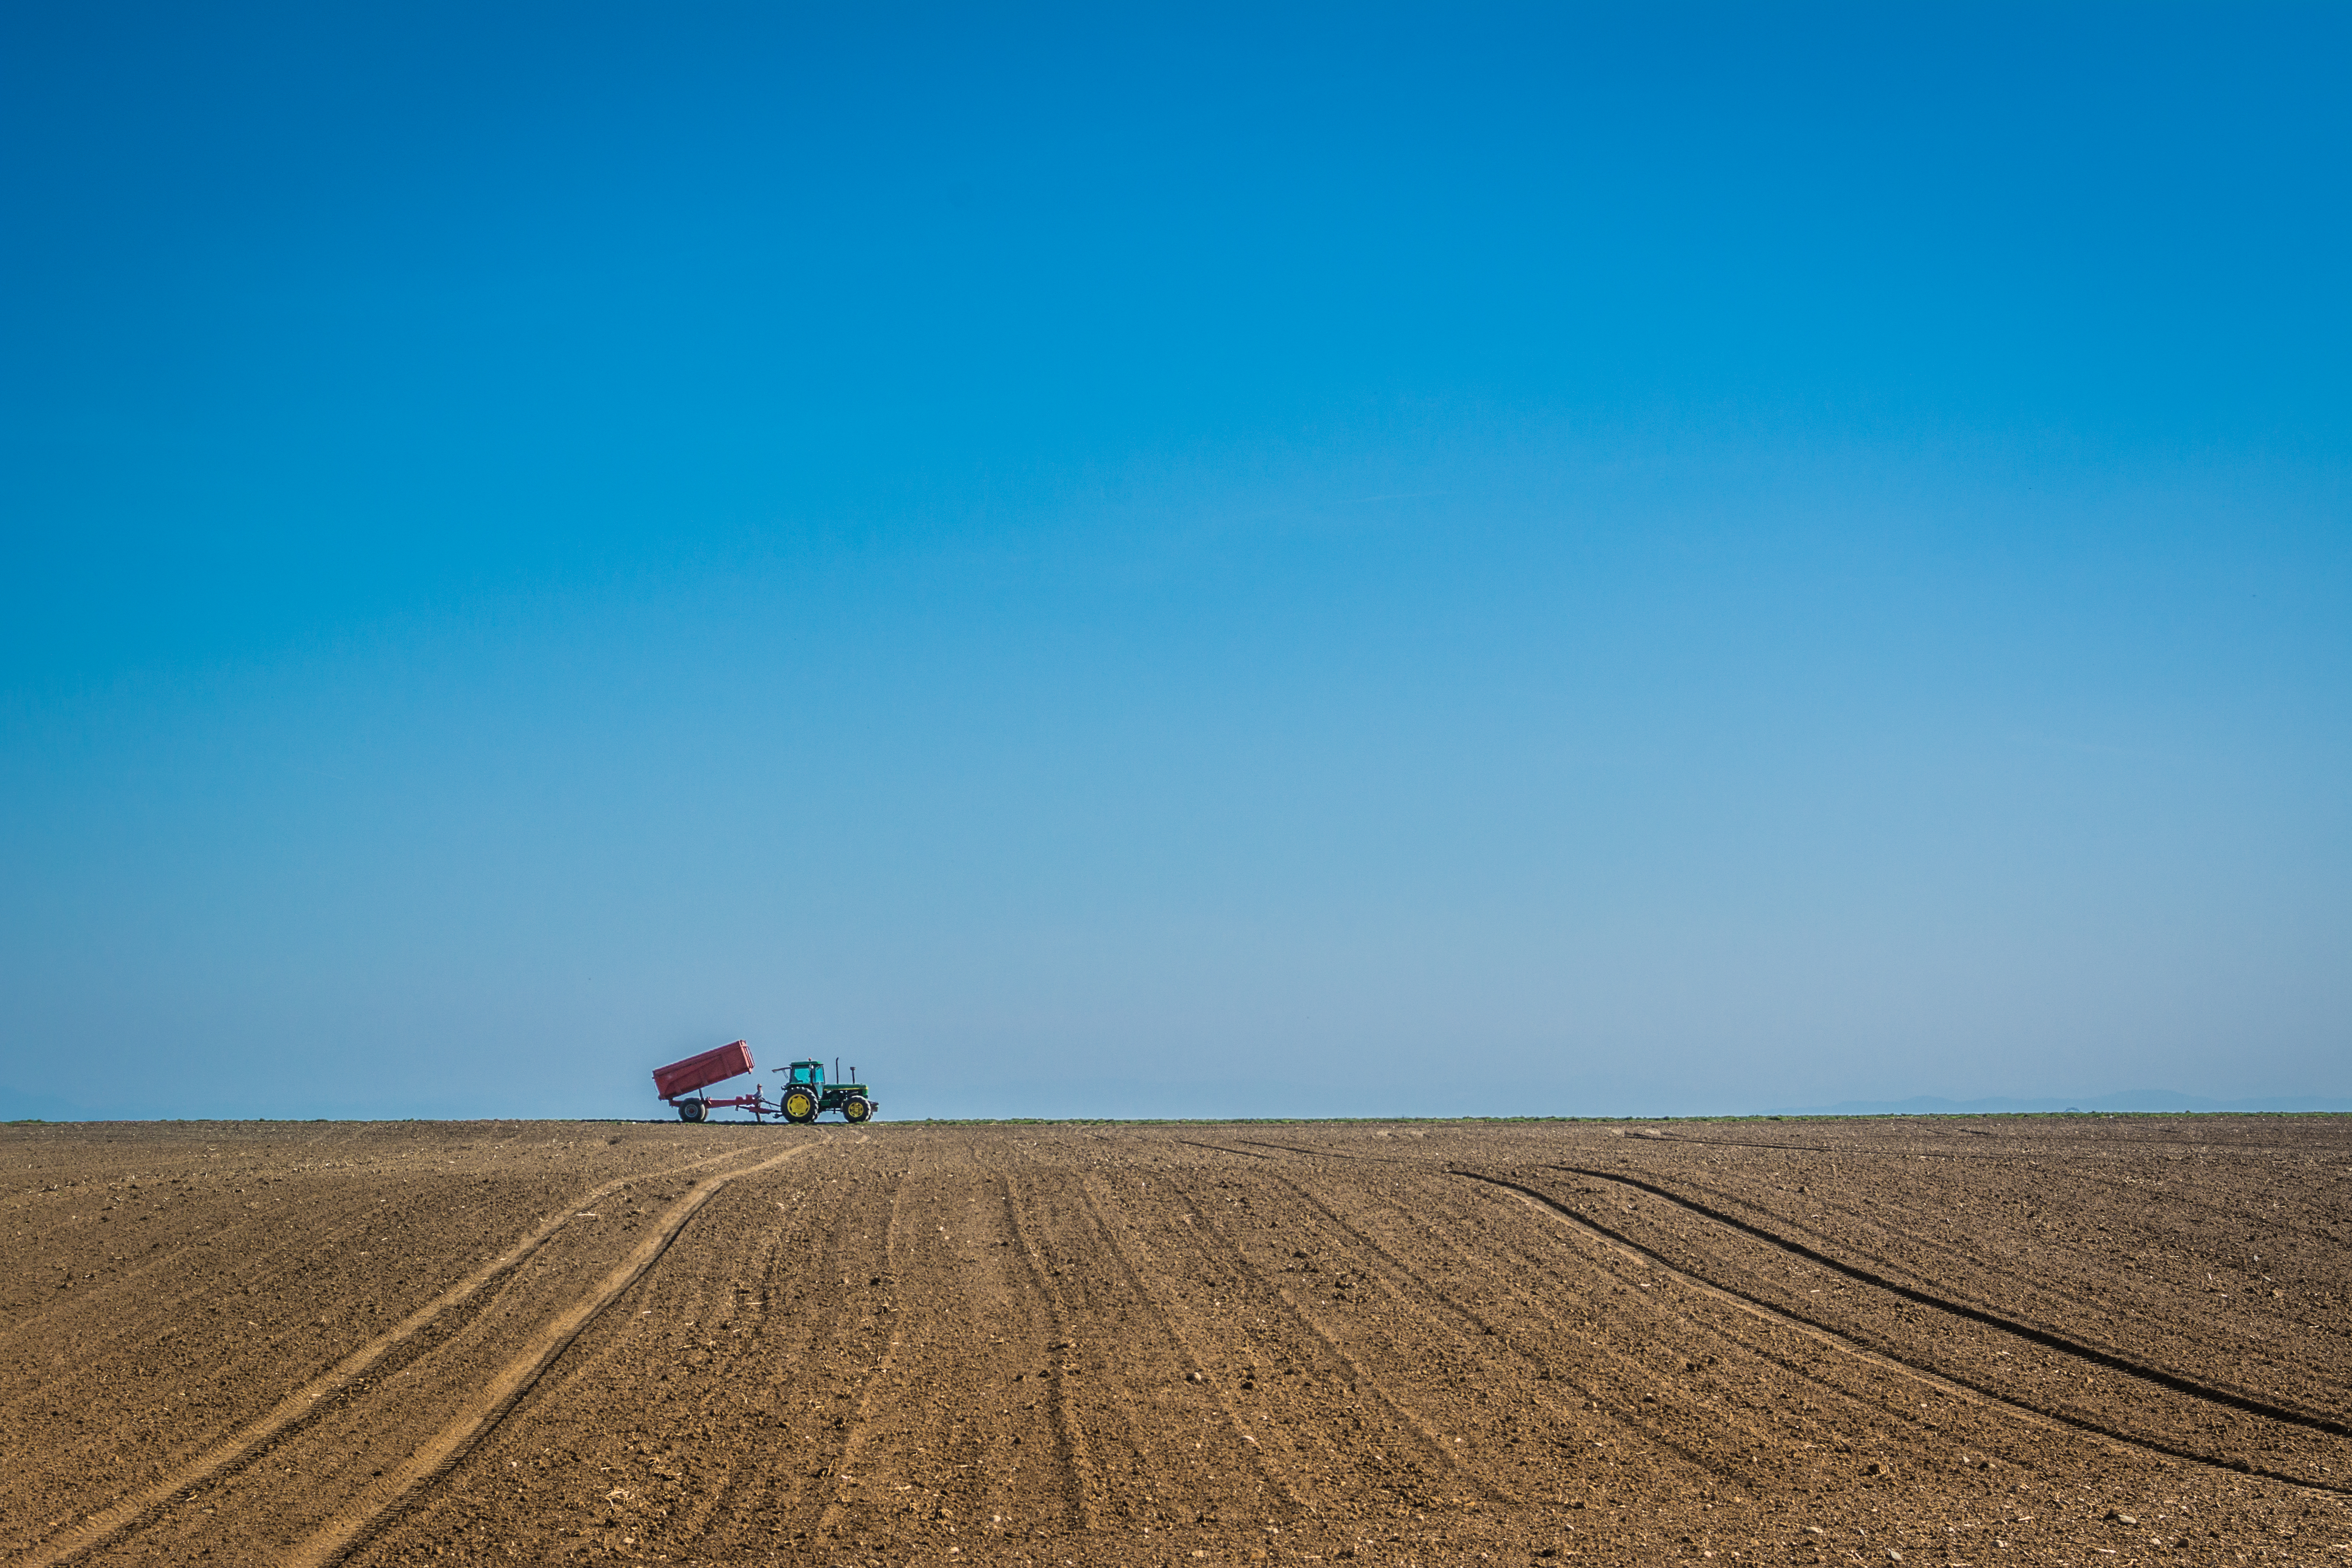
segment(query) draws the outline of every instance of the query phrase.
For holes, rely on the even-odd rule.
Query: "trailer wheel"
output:
[[[782,1100],[782,1113],[790,1122],[805,1124],[814,1121],[818,1111],[818,1103],[814,1095],[805,1088],[795,1087],[788,1089]]]
[[[691,1123],[703,1121],[707,1115],[707,1106],[700,1099],[688,1099],[678,1102],[677,1107],[680,1121]]]
[[[870,1104],[863,1096],[852,1095],[845,1100],[842,1108],[845,1120],[852,1123],[864,1123],[870,1118],[872,1109]]]

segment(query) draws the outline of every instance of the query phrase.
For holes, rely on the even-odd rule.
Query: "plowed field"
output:
[[[0,1563],[2339,1563],[2352,1557],[2352,1124],[2326,1118],[2082,1119],[2002,1121],[799,1128],[540,1123],[16,1127],[1,1130]]]

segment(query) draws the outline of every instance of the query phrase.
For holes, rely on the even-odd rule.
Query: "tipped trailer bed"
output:
[[[782,1106],[764,1100],[762,1089],[756,1086],[749,1095],[715,1098],[700,1092],[712,1084],[755,1070],[753,1059],[746,1040],[739,1040],[652,1070],[657,1095],[674,1107],[682,1121],[701,1122],[715,1109],[742,1109],[751,1111],[757,1121],[768,1115],[782,1115]]]

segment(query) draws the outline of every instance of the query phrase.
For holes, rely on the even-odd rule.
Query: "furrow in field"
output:
[[[1635,1331],[1620,1312],[1592,1311],[1595,1328],[1627,1342],[1613,1350],[1601,1345],[1598,1335],[1587,1342],[1586,1357],[1600,1356],[1602,1365],[1587,1370],[1588,1379],[1612,1363],[1631,1373],[1617,1374],[1601,1407],[1647,1409],[1632,1403],[1646,1383],[1659,1389],[1674,1385],[1682,1399],[1706,1406],[1699,1430],[1684,1432],[1690,1458],[1715,1455],[1717,1474],[1744,1474],[1748,1486],[1769,1485],[1776,1470],[1795,1462],[1801,1468],[1819,1466],[1848,1447],[1858,1413],[1875,1411],[1917,1429],[1913,1439],[2029,1461],[2034,1449],[1998,1425],[1956,1432],[1951,1412],[1923,1402],[1875,1379],[1858,1390],[1853,1376],[1790,1352],[1795,1347],[1751,1344],[1750,1338],[1690,1317],[1659,1288],[1644,1289],[1640,1273],[1620,1278],[1621,1269],[1607,1269],[1624,1305],[1638,1301],[1644,1321],[1663,1317],[1668,1321]],[[1806,1400],[1793,1415],[1786,1408],[1793,1395],[1785,1389],[1776,1414],[1769,1387],[1745,1396],[1750,1417],[1733,1424],[1696,1385],[1708,1380],[1697,1364],[1682,1365],[1680,1354],[1661,1355],[1675,1338],[1667,1324],[1734,1344],[1829,1394],[1837,1408],[1821,1412]],[[1493,1274],[1478,1252],[1495,1239],[1490,1233],[1479,1237],[1480,1248],[1465,1248],[1444,1225],[1427,1220],[1445,1206],[1432,1194],[1396,1207],[1408,1228],[1423,1233],[1422,1238],[1385,1248],[1393,1258],[1429,1246],[1453,1249],[1470,1268]],[[1621,1262],[1647,1260],[1643,1249],[1603,1245],[1603,1259],[1615,1253]],[[1771,1430],[1775,1414],[1780,1423],[1811,1430],[1815,1442],[1798,1442],[1794,1435]],[[1745,1449],[1726,1470],[1723,1449]],[[1668,1276],[1651,1275],[1652,1287],[1663,1287]],[[1495,1327],[1482,1311],[1475,1314],[1482,1327]],[[1645,1423],[1640,1427],[1652,1440],[1660,1436]],[[2041,1430],[2053,1430],[2053,1423],[2039,1421]],[[1880,1370],[1902,1364],[1887,1360]],[[1321,1152],[1287,1150],[1303,1155]],[[1792,1445],[1801,1455],[1785,1453]]]
[[[999,1174],[953,1148],[942,1158],[915,1161],[905,1178],[887,1282],[887,1365],[874,1376],[854,1463],[844,1466],[838,1512],[814,1539],[835,1551],[953,1547],[966,1556],[1074,1532],[1079,1528],[1050,1390],[1065,1354],[1050,1348],[1066,1340],[1036,1287]]]
[[[888,1336],[872,1349],[872,1360],[861,1356],[860,1379],[834,1470],[835,1483],[816,1522],[819,1535],[838,1538],[870,1501],[869,1494],[852,1495],[866,1470],[866,1456],[878,1445],[875,1421],[877,1401],[888,1401],[899,1337]],[[879,1266],[881,1280],[894,1279],[906,1194],[904,1176],[893,1173],[888,1181],[889,1201],[879,1255],[867,1254],[866,1260]]]
[[[855,1477],[847,1458],[871,1414],[867,1400],[895,1336],[889,1259],[904,1190],[902,1173],[864,1166],[845,1142],[819,1183],[772,1181],[745,1194],[727,1229],[712,1237],[699,1258],[709,1301],[762,1301],[755,1330],[731,1339],[732,1354],[699,1366],[678,1366],[676,1346],[684,1343],[689,1363],[709,1308],[679,1297],[648,1303],[648,1324],[678,1323],[668,1350],[637,1353],[628,1370],[642,1383],[647,1362],[667,1354],[675,1374],[687,1378],[691,1407],[663,1413],[661,1444],[673,1455],[698,1457],[710,1447],[732,1447],[737,1456],[722,1506],[704,1508],[707,1481],[698,1473],[674,1485],[673,1515],[644,1521],[645,1536],[667,1550],[709,1551],[772,1544],[773,1537],[823,1537],[824,1517]],[[766,1268],[744,1262],[747,1251],[773,1260]]]
[[[417,1363],[473,1334],[527,1276],[540,1255],[566,1233],[585,1208],[643,1178],[632,1176],[609,1182],[574,1197],[501,1255],[479,1266],[380,1334],[290,1392],[262,1415],[164,1477],[93,1513],[38,1544],[20,1563],[38,1568],[89,1550],[142,1521],[177,1498],[236,1475],[257,1455],[310,1427],[348,1413],[348,1407],[419,1373]],[[731,1157],[731,1150],[688,1163],[682,1169],[698,1169]],[[454,1331],[425,1343],[426,1338],[463,1317]]]
[[[1877,1267],[1866,1266],[1776,1234],[1773,1230],[1720,1208],[1683,1196],[1664,1186],[1626,1174],[1563,1165],[1553,1168],[1582,1177],[1613,1182],[1643,1191],[1702,1219],[1800,1258],[1812,1266],[1944,1315],[1970,1322],[2176,1394],[2286,1425],[2337,1437],[2352,1437],[2352,1422],[2175,1373],[2144,1358],[2126,1356],[2047,1327],[1969,1303],[1945,1292],[1909,1284]]]
[[[1475,1248],[1464,1248],[1444,1226],[1428,1222],[1433,1210],[1449,1207],[1445,1188],[1423,1179],[1403,1198],[1389,1190],[1376,1198],[1357,1184],[1326,1183],[1327,1191],[1355,1194],[1352,1218],[1300,1188],[1302,1196],[1358,1245],[1383,1259],[1433,1309],[1459,1321],[1463,1337],[1492,1361],[1516,1364],[1508,1377],[1526,1401],[1543,1409],[1543,1420],[1574,1433],[1570,1441],[1587,1442],[1589,1425],[1604,1424],[1717,1479],[1748,1484],[1739,1467],[1717,1451],[1717,1432],[1689,1408],[1661,1406],[1654,1391],[1661,1370],[1638,1353],[1569,1331],[1562,1317],[1540,1307],[1538,1323],[1515,1322],[1496,1310],[1496,1292],[1524,1304],[1530,1298],[1515,1284],[1504,1286]],[[1658,1308],[1642,1283],[1602,1273],[1606,1288],[1647,1315]],[[1591,1321],[1606,1321],[1610,1309],[1573,1295]],[[1488,1298],[1482,1300],[1461,1287],[1483,1275],[1488,1281]],[[1573,1394],[1560,1386],[1563,1368]]]
[[[1685,1287],[1795,1328],[1823,1342],[1954,1395],[2000,1407],[2015,1417],[2043,1426],[2070,1428],[2112,1443],[2155,1455],[2258,1474],[2321,1491],[2336,1489],[2305,1475],[2279,1472],[2247,1460],[2231,1466],[2209,1454],[2177,1443],[2146,1436],[2066,1411],[2016,1398],[1970,1377],[1948,1374],[1914,1358],[1883,1352],[1835,1330],[1782,1310],[1769,1300],[1680,1268],[1662,1255],[1614,1227],[1579,1212],[1536,1187],[1494,1173],[1463,1172],[1461,1176],[1511,1190],[1553,1212],[1563,1223],[1580,1226],[1644,1260]]]
[[[1431,1262],[1450,1258],[1453,1303],[1507,1353],[1521,1358],[1531,1375],[1524,1383],[1530,1397],[1554,1408],[1556,1420],[1571,1420],[1590,1412],[1724,1479],[1757,1487],[1756,1457],[1778,1439],[1757,1422],[1747,1400],[1721,1379],[1707,1379],[1667,1327],[1713,1337],[1648,1281],[1624,1274],[1622,1255],[1598,1254],[1580,1258],[1582,1280],[1562,1278],[1555,1256],[1549,1268],[1528,1253],[1519,1252],[1520,1269],[1499,1268],[1498,1253],[1510,1254],[1512,1237],[1495,1214],[1475,1215],[1456,1206],[1451,1184],[1419,1194],[1409,1207],[1390,1199],[1384,1206],[1390,1226],[1413,1237],[1415,1252]],[[1640,1315],[1631,1321],[1579,1289],[1583,1280],[1602,1280]]]
[[[1480,1303],[1467,1300],[1433,1278],[1429,1265],[1407,1255],[1432,1245],[1482,1273],[1491,1272],[1439,1228],[1423,1222],[1430,1205],[1444,1204],[1444,1188],[1425,1178],[1442,1178],[1442,1168],[1426,1161],[1374,1157],[1364,1163],[1406,1166],[1424,1177],[1407,1200],[1387,1192],[1371,1200],[1360,1184],[1325,1183],[1326,1192],[1356,1192],[1360,1200],[1351,1219],[1302,1187],[1294,1189],[1359,1247],[1381,1260],[1402,1290],[1459,1323],[1463,1341],[1477,1347],[1497,1346],[1536,1368],[1538,1381],[1558,1375],[1543,1356],[1528,1356]],[[1581,1364],[1576,1375],[1590,1409],[1571,1413],[1578,1423],[1591,1415],[1701,1471],[1729,1479],[1738,1479],[1735,1471],[1705,1451],[1703,1432],[1671,1434],[1638,1415],[1658,1372],[1638,1355],[1603,1344],[1591,1336],[1564,1334],[1555,1344],[1566,1365]],[[1627,1280],[1604,1267],[1596,1279],[1604,1289],[1648,1310],[1652,1305],[1641,1280]],[[1595,1322],[1607,1318],[1610,1307],[1581,1294],[1573,1297]],[[1331,1157],[1328,1152],[1268,1142],[1260,1146],[1309,1158]],[[1386,1241],[1374,1232],[1384,1225],[1403,1225],[1409,1236]],[[1564,1401],[1557,1396],[1549,1402],[1558,1412]],[[1364,1157],[1339,1154],[1340,1160],[1361,1161]]]
[[[1092,1462],[1087,1433],[1072,1411],[1069,1355],[1075,1349],[1068,1311],[1050,1280],[1043,1247],[1023,1196],[1023,1182],[1007,1172],[997,1177],[1005,1224],[1015,1239],[1015,1259],[1024,1266],[1026,1285],[1042,1306],[1054,1336],[1046,1350],[1053,1358],[1046,1382],[1046,1397],[1055,1434],[1055,1458],[1061,1470],[1060,1486],[1076,1529],[1092,1531],[1101,1526],[1101,1479]]]
[[[1533,1296],[1521,1279],[1558,1281],[1563,1252],[1574,1269],[1612,1279],[1648,1275],[1653,1289],[1641,1294],[1644,1310],[1681,1329],[1681,1336],[1664,1334],[1607,1311],[1593,1299],[1560,1289],[1562,1310],[1551,1317],[1571,1359],[1581,1342],[1587,1355],[1625,1371],[1611,1393],[1618,1404],[1646,1377],[1724,1424],[1715,1447],[1746,1447],[1748,1461],[1769,1459],[1775,1470],[1748,1479],[1762,1485],[1818,1466],[1871,1416],[1888,1416],[1979,1453],[1994,1451],[2026,1465],[2053,1426],[2039,1419],[2019,1431],[1979,1426],[1957,1433],[1949,1418],[1922,1419],[1911,1369],[1902,1366],[1895,1386],[1885,1382],[1892,1362],[1862,1363],[1822,1356],[1825,1341],[1777,1316],[1758,1316],[1745,1300],[1685,1293],[1678,1300],[1655,1287],[1671,1278],[1647,1267],[1651,1255],[1622,1246],[1589,1226],[1564,1222],[1551,1208],[1514,1193],[1487,1196],[1528,1223],[1520,1230],[1499,1225],[1485,1229],[1480,1260],[1495,1278],[1496,1289]],[[1810,1392],[1832,1402],[1827,1409],[1804,1395]],[[1535,1298],[1535,1310],[1549,1313],[1549,1303]]]
[[[617,1267],[527,1338],[520,1350],[471,1392],[450,1419],[359,1496],[343,1504],[278,1559],[290,1568],[314,1568],[337,1558],[432,1483],[485,1433],[498,1423],[583,1331],[663,1257],[688,1222],[729,1183],[803,1154],[815,1145],[802,1143],[751,1166],[726,1172],[699,1183],[694,1194],[676,1203]]]
[[[2236,1294],[2248,1310],[2206,1327],[2228,1340],[2227,1355],[2273,1353],[2288,1363],[2318,1359],[2336,1381],[2308,1402],[2330,1406],[2343,1403],[2345,1325],[2324,1310],[2332,1290],[2331,1268],[2352,1218],[2351,1192],[2319,1144],[2297,1159],[2264,1158],[2217,1181],[2211,1160],[2094,1150],[2072,1155],[2040,1147],[1986,1166],[1948,1152],[1923,1155],[1905,1149],[1819,1150],[1769,1164],[1748,1156],[1678,1158],[1675,1145],[1722,1146],[1670,1137],[1622,1142],[1618,1165],[1666,1181],[1689,1182],[1696,1170],[1720,1173],[1778,1226],[1799,1227],[1827,1215],[1880,1233],[1885,1243],[1868,1250],[1896,1257],[1916,1245],[1946,1245],[1971,1268],[2003,1268],[2021,1289],[2070,1302],[2062,1313],[2098,1332],[2118,1298],[2161,1316],[2185,1290],[2221,1306]],[[1868,1170],[1866,1183],[1837,1177],[1840,1158]],[[2226,1288],[2231,1277],[2265,1288],[2244,1294]],[[1994,1289],[1987,1296],[2013,1312],[2026,1311]]]
[[[862,1382],[853,1370],[871,1360],[873,1293],[859,1272],[865,1245],[877,1229],[874,1184],[847,1180],[846,1161],[838,1153],[819,1164],[786,1165],[739,1183],[708,1205],[662,1262],[580,1336],[531,1393],[409,1510],[368,1541],[364,1560],[395,1564],[432,1553],[436,1543],[521,1536],[532,1555],[766,1552],[810,1534],[836,1482],[849,1423],[837,1414]],[[528,1527],[517,1528],[516,1507],[528,1501]]]
[[[1141,1432],[1131,1415],[1126,1444],[1137,1470],[1130,1485],[1152,1490],[1160,1503],[1153,1516],[1178,1525],[1218,1521],[1230,1514],[1280,1527],[1318,1510],[1286,1455],[1298,1441],[1262,1410],[1253,1415],[1243,1408],[1244,1393],[1227,1357],[1208,1352],[1200,1325],[1181,1310],[1185,1289],[1211,1289],[1221,1277],[1218,1262],[1194,1254],[1196,1233],[1175,1218],[1182,1199],[1164,1182],[1138,1193],[1149,1205],[1134,1206],[1096,1190],[1096,1181],[1080,1177],[1073,1194],[1090,1224],[1069,1250],[1091,1244],[1096,1258],[1108,1258],[1116,1310],[1099,1310],[1105,1331],[1118,1334],[1116,1364],[1130,1394],[1126,1408],[1154,1418]],[[1258,1478],[1252,1492],[1241,1490],[1235,1472],[1245,1468]],[[1155,1462],[1173,1476],[1151,1475]]]
[[[2343,1332],[2326,1319],[2243,1327],[2208,1317],[2183,1323],[2171,1321],[2179,1283],[2159,1278],[2139,1280],[2109,1268],[2085,1275],[2097,1260],[2062,1254],[2063,1266],[2047,1262],[2029,1267],[2002,1257],[1981,1235],[1962,1247],[1935,1234],[1948,1221],[1948,1205],[1882,1194],[1880,1202],[1896,1205],[1891,1214],[1866,1215],[1837,1205],[1824,1205],[1846,1218],[1850,1230],[1836,1236],[1789,1215],[1756,1206],[1748,1194],[1676,1172],[1673,1188],[1700,1205],[1762,1222],[1782,1241],[1811,1237],[1811,1246],[1868,1263],[1873,1273],[1964,1307],[2014,1321],[2037,1322],[2074,1341],[2100,1342],[2106,1352],[2127,1355],[2127,1346],[2160,1342],[2238,1369],[2237,1393],[2257,1388],[2298,1388],[2305,1410],[2340,1397],[2341,1381],[2326,1374],[2341,1365]],[[2175,1250],[2194,1239],[2162,1235],[2157,1205],[2165,1201],[2133,1184],[2116,1184],[2138,1203],[2133,1219]],[[2273,1231],[2254,1247],[2319,1244],[2317,1238]],[[1983,1205],[2027,1201],[1975,1189],[1972,1200]],[[2275,1349],[2262,1334],[2292,1331],[2297,1343]],[[2090,1184],[2097,1179],[2077,1173],[2073,1179]]]
[[[1011,1239],[982,1173],[967,1162],[954,1161],[948,1171],[917,1168],[905,1177],[891,1258],[890,1374],[872,1392],[855,1472],[856,1510],[845,1513],[839,1524],[849,1545],[901,1549],[919,1542],[971,1553],[985,1543],[1055,1527],[1061,1511],[1051,1503],[1041,1517],[1024,1469],[1052,1462],[1053,1427],[1026,1406],[1052,1333],[1036,1320],[1036,1304],[1020,1290]]]
[[[125,1494],[173,1487],[184,1476],[211,1472],[224,1447],[249,1441],[257,1427],[282,1422],[289,1384],[303,1394],[349,1364],[362,1365],[482,1284],[480,1269],[454,1292],[417,1303],[415,1287],[397,1288],[402,1315],[355,1352],[349,1349],[347,1302],[320,1279],[353,1254],[364,1258],[369,1227],[380,1223],[382,1199],[371,1198],[331,1208],[322,1237],[314,1234],[311,1209],[299,1226],[239,1214],[219,1225],[218,1205],[182,1203],[166,1235],[149,1244],[150,1255],[74,1255],[77,1264],[105,1264],[105,1269],[83,1268],[76,1288],[50,1289],[37,1307],[18,1313],[9,1326],[12,1343],[28,1346],[76,1337],[71,1324],[94,1321],[107,1325],[116,1351],[141,1369],[142,1387],[109,1389],[110,1399],[147,1410],[153,1419],[141,1435],[153,1451],[145,1464],[125,1467],[111,1433],[82,1433],[70,1406],[58,1406],[38,1389],[0,1411],[0,1427],[11,1447],[131,1483]],[[339,1319],[307,1312],[289,1329],[279,1301],[293,1285]],[[203,1366],[201,1383],[174,1371],[193,1360]],[[190,1243],[184,1232],[196,1225],[204,1228]]]
[[[776,1392],[765,1355],[755,1353],[751,1342],[765,1328],[750,1287],[735,1283],[743,1278],[765,1281],[773,1276],[777,1253],[785,1243],[782,1226],[743,1226],[745,1245],[698,1259],[709,1271],[694,1303],[697,1325],[707,1324],[710,1360],[703,1363],[688,1419],[700,1428],[725,1431],[730,1440],[703,1445],[700,1469],[669,1523],[668,1535],[679,1543],[700,1543],[738,1518],[755,1511],[769,1478],[766,1460],[775,1457],[758,1419],[774,1401]],[[730,1197],[731,1206],[747,1208],[763,1221],[771,1201],[748,1182]],[[550,1389],[545,1379],[531,1398],[562,1397],[577,1377],[564,1378],[565,1390]],[[507,1424],[515,1428],[526,1412],[519,1411]],[[569,1361],[584,1361],[576,1343]],[[706,1215],[707,1229],[719,1218]]]
[[[1712,1411],[1727,1406],[1738,1415],[1725,1435],[1750,1445],[1748,1480],[1760,1490],[1784,1487],[1810,1475],[1819,1484],[1833,1484],[1842,1455],[1889,1446],[1915,1459],[1961,1469],[1984,1468],[1990,1457],[2026,1471],[2082,1462],[2075,1446],[2090,1436],[1874,1352],[1796,1317],[1767,1308],[1681,1271],[1636,1246],[1517,1191],[1497,1191],[1496,1201],[1519,1208],[1559,1246],[1622,1268],[1630,1262],[1651,1278],[1643,1306],[1681,1333],[1654,1331],[1635,1337],[1675,1351],[1651,1371],[1662,1386]],[[1539,1272],[1543,1264],[1533,1251],[1506,1247]],[[1616,1353],[1638,1361],[1637,1345]]]
[[[1253,1247],[1265,1245],[1244,1231],[1264,1232],[1273,1222],[1220,1217],[1216,1210],[1244,1205],[1248,1200],[1230,1194],[1222,1205],[1203,1191],[1185,1192],[1199,1226],[1226,1266],[1304,1336],[1303,1360],[1331,1363],[1355,1391],[1370,1387],[1376,1401],[1394,1420],[1422,1460],[1400,1468],[1393,1443],[1380,1451],[1382,1484],[1401,1498],[1443,1500],[1444,1489],[1432,1484],[1440,1477],[1455,1491],[1466,1490],[1493,1504],[1508,1499],[1459,1452],[1471,1439],[1460,1413],[1480,1404],[1476,1377],[1486,1351],[1479,1335],[1438,1327],[1446,1313],[1409,1267],[1401,1267],[1368,1237],[1340,1226],[1352,1246],[1371,1251],[1387,1262],[1388,1269],[1351,1268],[1353,1277],[1381,1277],[1387,1300],[1380,1305],[1360,1300],[1343,1321],[1322,1322],[1250,1256]],[[1433,1416],[1427,1408],[1433,1398],[1451,1414]],[[1412,1378],[1377,1368],[1415,1368]],[[1295,1220],[1285,1234],[1300,1240],[1301,1226]],[[1276,1244],[1277,1253],[1301,1250],[1286,1243]],[[1326,1256],[1342,1249],[1326,1244]]]
[[[1458,1489],[1470,1483],[1461,1456],[1415,1407],[1355,1354],[1342,1354],[1337,1360],[1344,1373],[1353,1373],[1347,1393],[1360,1404],[1367,1388],[1378,1410],[1374,1425],[1356,1438],[1366,1485],[1402,1500],[1435,1499],[1448,1483]],[[1252,1288],[1262,1297],[1271,1296],[1296,1321],[1297,1314],[1269,1286],[1263,1271],[1249,1267],[1232,1233],[1211,1217],[1216,1200],[1199,1189],[1177,1189],[1185,1208],[1189,1242],[1204,1255],[1198,1266],[1223,1273],[1223,1290],[1234,1300]],[[1328,1342],[1303,1321],[1300,1325],[1321,1344]],[[1377,1331],[1356,1339],[1377,1341],[1382,1336]],[[1367,1278],[1364,1270],[1350,1270],[1352,1278]],[[1214,1145],[1190,1144],[1231,1153]]]
[[[1601,1248],[1611,1250],[1690,1291],[1774,1327],[1788,1331],[1885,1373],[1970,1403],[1994,1408],[2035,1431],[2057,1432],[2066,1425],[2030,1407],[2015,1404],[1880,1352],[1821,1326],[1683,1270],[1622,1233],[1566,1208],[1537,1190],[1493,1174],[1462,1172],[1470,1180],[1507,1190],[1515,1199]],[[1900,1415],[1895,1402],[1882,1402]]]

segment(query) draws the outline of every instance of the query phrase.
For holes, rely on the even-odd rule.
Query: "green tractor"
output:
[[[791,1122],[807,1124],[824,1111],[839,1110],[848,1122],[860,1125],[869,1120],[878,1105],[863,1083],[825,1084],[824,1064],[815,1060],[796,1061],[782,1070],[790,1075],[780,1098],[782,1114]]]

